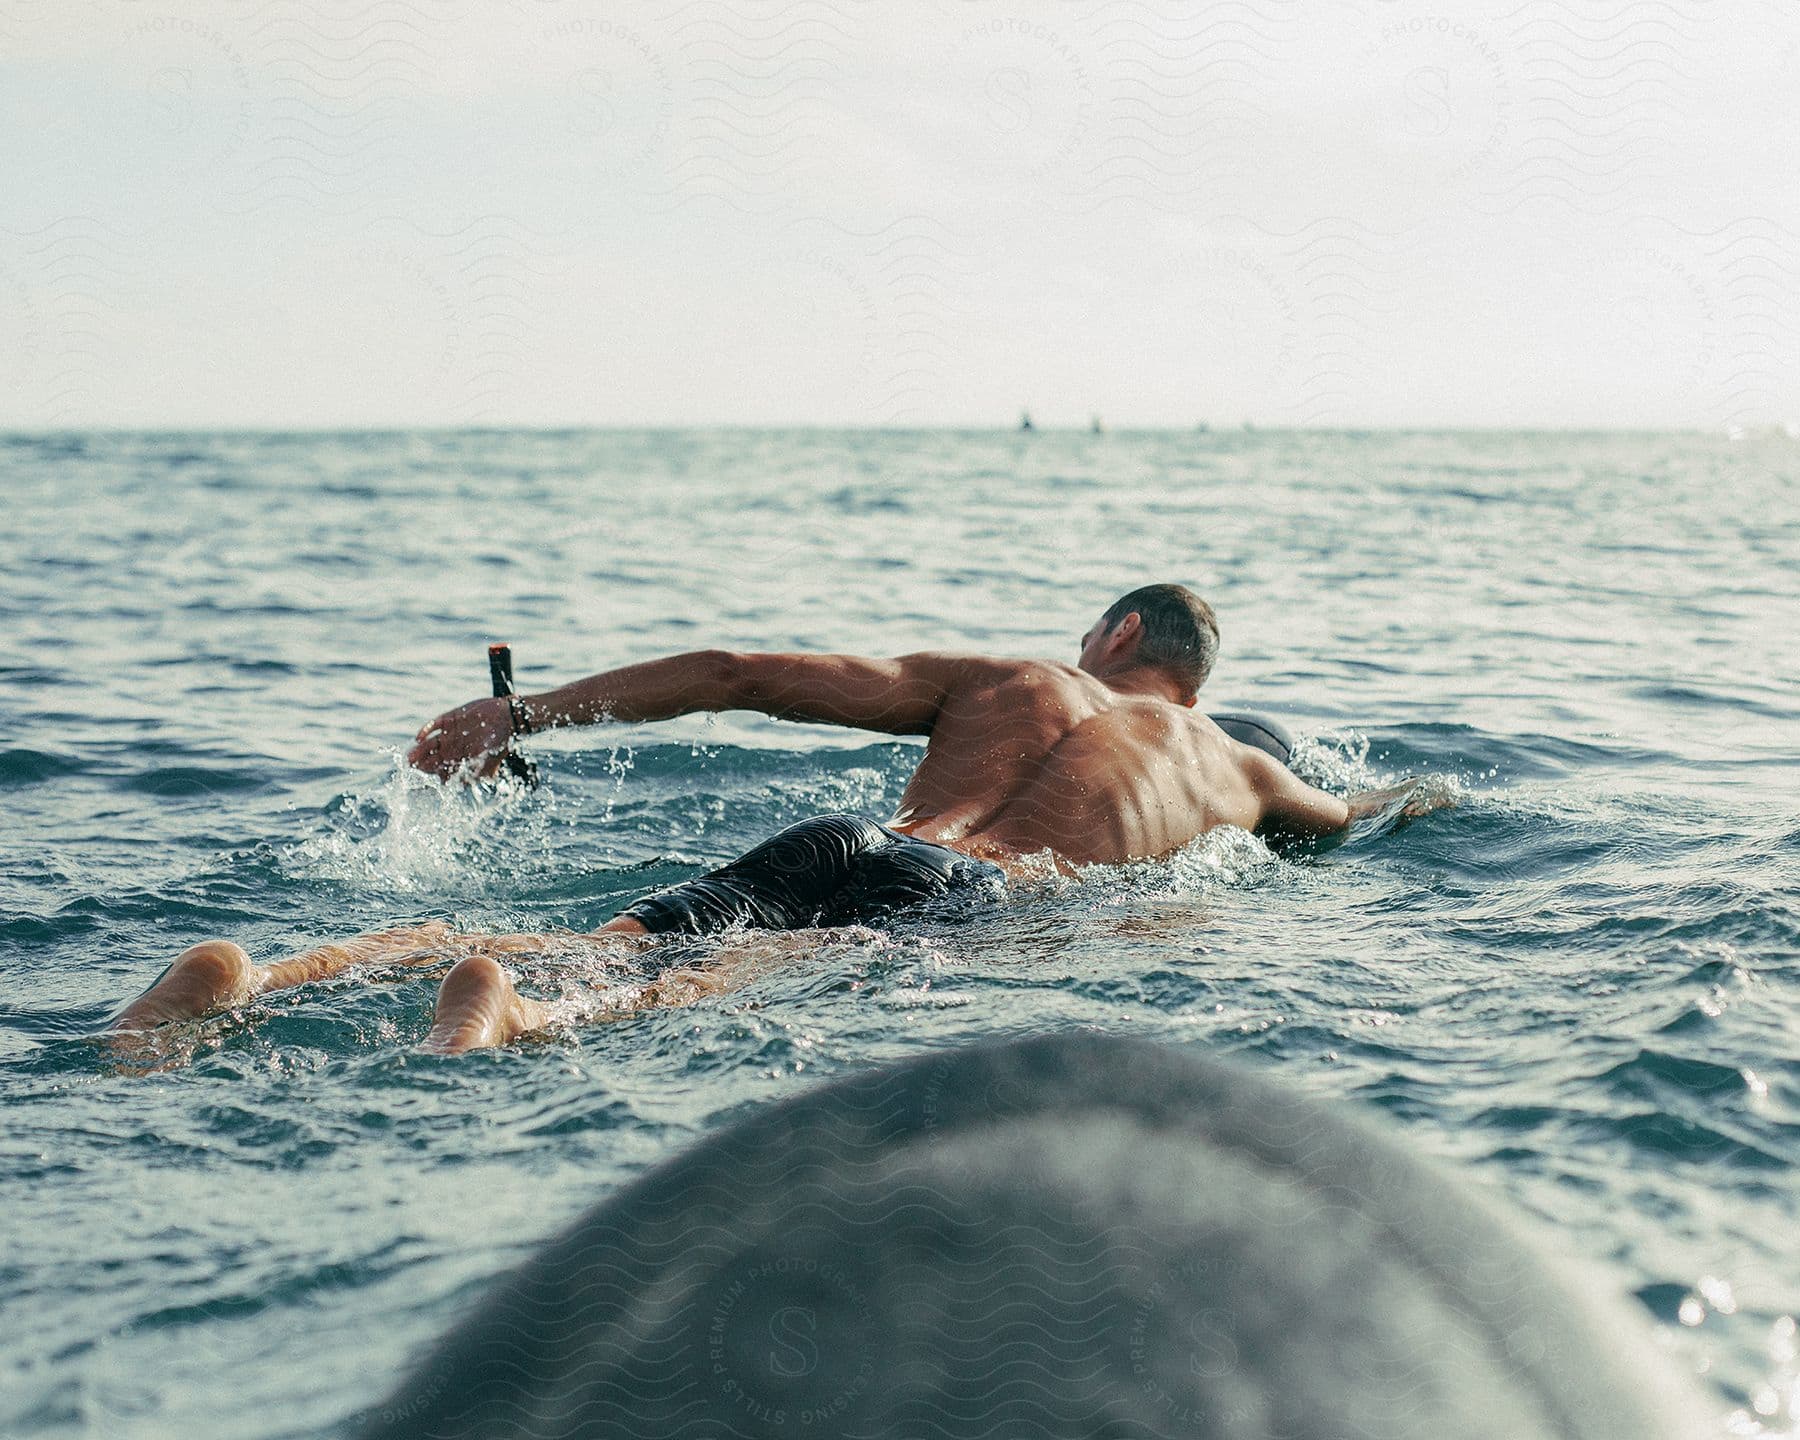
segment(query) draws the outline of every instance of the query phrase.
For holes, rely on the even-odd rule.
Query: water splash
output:
[[[335,884],[354,891],[407,895],[445,891],[486,895],[515,886],[520,875],[548,865],[549,833],[558,811],[553,791],[533,790],[506,779],[493,786],[441,783],[398,761],[374,792],[340,794],[324,809],[325,829],[294,844],[280,858],[290,878]]]
[[[1290,763],[1296,773],[1310,784],[1332,790],[1355,790],[1375,788],[1385,782],[1370,764],[1370,740],[1363,732],[1353,729],[1338,733],[1302,737],[1296,743]]]

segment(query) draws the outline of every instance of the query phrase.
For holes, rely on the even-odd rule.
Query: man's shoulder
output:
[[[1012,682],[1038,686],[1080,684],[1090,679],[1075,666],[1041,658],[996,656],[986,654],[944,651],[920,653],[901,657],[902,662],[934,669],[965,684],[990,686]]]
[[[1080,727],[1088,739],[1114,746],[1132,745],[1173,758],[1179,763],[1195,767],[1218,780],[1232,774],[1254,784],[1260,777],[1259,763],[1280,764],[1259,750],[1240,743],[1218,727],[1205,712],[1152,696],[1131,695],[1116,697],[1116,702],[1094,712]]]

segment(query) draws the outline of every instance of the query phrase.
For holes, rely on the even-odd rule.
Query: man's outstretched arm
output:
[[[1398,812],[1399,824],[1451,803],[1447,798],[1418,794],[1424,781],[1416,776],[1386,788],[1339,797],[1306,784],[1278,760],[1251,749],[1247,759],[1252,786],[1263,808],[1256,832],[1272,838],[1295,840],[1320,840],[1346,837],[1355,822],[1387,814],[1397,802],[1407,802]]]
[[[962,658],[930,652],[883,660],[844,655],[749,654],[713,650],[686,653],[606,671],[547,692],[520,698],[530,732],[603,722],[642,723],[693,713],[745,709],[786,719],[843,725],[896,734],[929,734],[963,663]],[[514,734],[512,716],[505,698],[483,698],[447,712],[423,728],[407,757],[409,765],[445,777],[467,762],[477,761],[480,774],[489,774]]]

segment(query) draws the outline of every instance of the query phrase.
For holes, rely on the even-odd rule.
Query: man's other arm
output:
[[[1274,838],[1313,840],[1345,836],[1355,822],[1388,813],[1400,802],[1408,802],[1398,812],[1400,824],[1451,802],[1447,799],[1417,795],[1424,781],[1417,776],[1385,788],[1361,792],[1345,799],[1308,785],[1274,757],[1245,746],[1249,779],[1263,810],[1256,832]]]
[[[525,701],[534,728],[593,724],[608,720],[627,723],[654,721],[691,713],[747,709],[783,719],[833,724],[896,734],[929,734],[954,680],[959,658],[930,652],[887,659],[842,655],[737,653],[713,649],[606,671]]]
[[[749,709],[783,719],[842,725],[895,734],[929,734],[964,664],[962,657],[927,652],[883,660],[846,655],[762,654],[709,650],[676,655],[600,673],[548,692],[520,697],[530,731],[603,723],[644,723],[694,713]],[[484,698],[444,714],[425,727],[409,753],[410,765],[446,777],[465,762],[499,755],[513,734],[506,700]]]

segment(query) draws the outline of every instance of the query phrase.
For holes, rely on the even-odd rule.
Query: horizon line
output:
[[[703,421],[699,422],[457,423],[154,424],[0,425],[0,436],[8,439],[84,435],[321,435],[664,433],[835,434],[1084,435],[1099,439],[1117,435],[1245,436],[1263,434],[1406,434],[1683,435],[1742,438],[1764,435],[1800,439],[1800,428],[1790,422],[1741,427],[1728,425],[1512,424],[1372,424],[1296,425],[1245,423],[1229,425],[1129,424],[1095,430],[1087,425],[1034,424],[1028,431],[1016,425],[934,424],[908,425]]]

